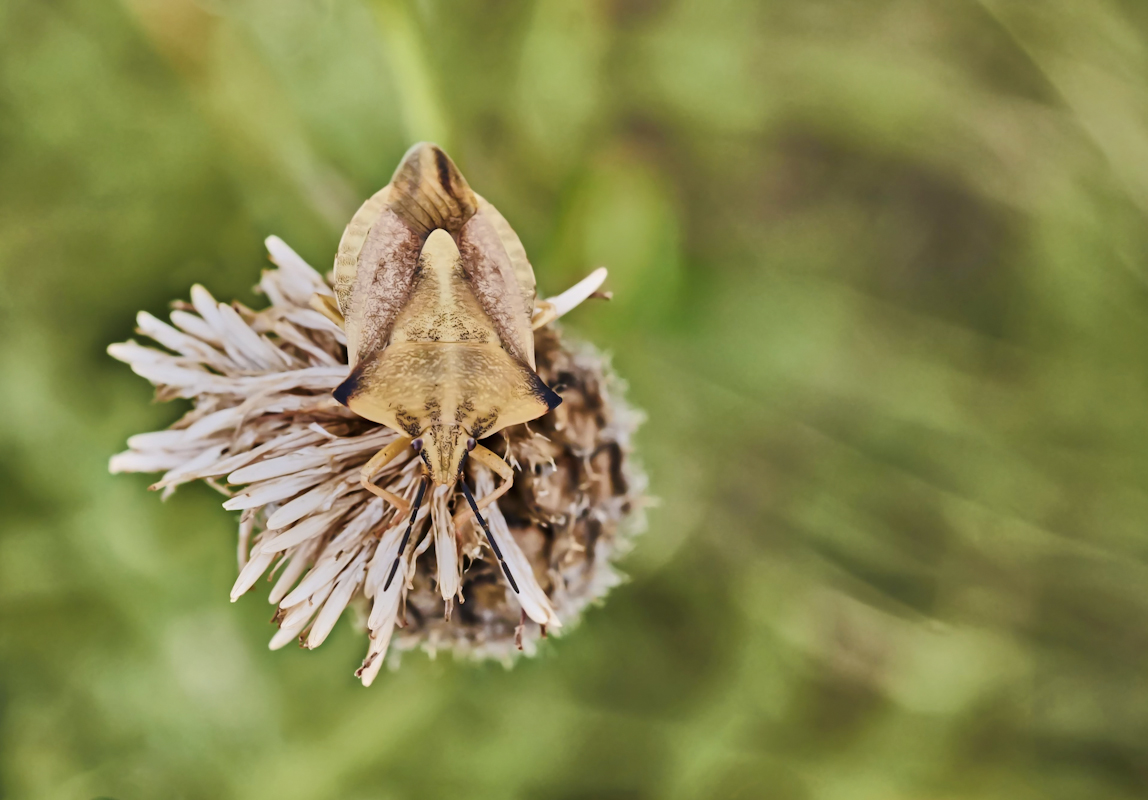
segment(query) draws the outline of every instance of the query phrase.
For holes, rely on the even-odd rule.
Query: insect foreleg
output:
[[[483,531],[489,544],[500,564],[502,571],[516,594],[520,593],[519,588],[508,565],[505,560],[496,540],[490,530],[486,521],[482,516],[473,496],[460,472],[458,484]]]
[[[311,298],[309,304],[312,308],[320,313],[335,324],[342,330],[345,324],[344,318],[337,305],[335,298],[329,296],[316,293]]]
[[[482,445],[478,445],[469,453],[470,457],[498,474],[503,480],[502,484],[489,494],[478,500],[476,504],[478,510],[483,509],[502,496],[512,486],[514,476],[512,467],[496,454]],[[465,515],[465,510],[455,515],[454,522],[457,528]]]
[[[503,479],[503,483],[492,492],[478,501],[477,505],[480,510],[486,507],[504,494],[513,485],[514,473],[510,465],[495,453],[482,445],[478,445],[470,453],[470,457],[492,470]]]
[[[405,515],[410,509],[410,503],[403,498],[373,483],[374,480],[383,469],[410,446],[412,441],[409,437],[400,436],[388,446],[374,455],[360,470],[360,481],[363,487],[377,496],[386,500],[398,508],[401,516]]]
[[[413,509],[406,530],[402,539],[394,562],[383,588],[384,592],[388,590],[394,578],[411,535],[425,492],[430,480],[429,476],[423,478],[416,496]]]

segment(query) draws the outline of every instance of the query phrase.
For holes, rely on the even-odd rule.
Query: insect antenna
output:
[[[462,474],[460,465],[459,483],[466,498],[474,514],[481,526],[491,547],[499,561],[502,569],[512,588],[516,594],[520,593],[516,582],[485,520],[480,513],[474,498]],[[466,456],[461,463],[465,464]]]
[[[422,502],[430,478],[428,476],[423,478],[416,496],[408,525],[400,545],[399,550],[383,588],[384,593],[389,588],[396,574],[401,559],[409,540],[415,520]]]

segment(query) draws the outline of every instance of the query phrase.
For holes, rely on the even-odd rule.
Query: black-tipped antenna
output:
[[[520,593],[516,582],[485,520],[480,513],[474,498],[465,481],[462,471],[462,467],[467,459],[465,453],[460,468],[458,481],[467,500],[474,514],[481,526],[491,547],[499,561],[502,569],[512,588],[516,594]]]
[[[398,553],[383,588],[384,592],[388,590],[396,574],[400,562],[410,537],[415,520],[419,510],[430,478],[429,476],[423,478],[416,496],[407,529],[402,539]]]

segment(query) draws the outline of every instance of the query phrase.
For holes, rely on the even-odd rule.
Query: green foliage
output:
[[[124,0],[120,3],[7,1],[0,10],[0,796],[18,798],[773,798],[799,800],[1136,798],[1148,783],[1148,17],[1136,2],[639,0],[471,3],[331,0]],[[625,569],[634,577],[576,630],[510,670],[414,655],[366,691],[351,676],[363,647],[346,620],[320,650],[271,652],[262,590],[229,607],[235,521],[209,489],[196,487],[161,505],[144,476],[108,476],[105,461],[130,434],[166,425],[181,409],[149,404],[146,384],[102,354],[106,343],[128,337],[138,307],[159,314],[194,282],[252,303],[264,236],[275,232],[323,268],[356,204],[383,184],[409,143],[439,139],[475,186],[516,225],[546,293],[599,266],[611,267],[615,302],[583,306],[567,327],[609,349],[650,419],[640,439],[661,505]]]

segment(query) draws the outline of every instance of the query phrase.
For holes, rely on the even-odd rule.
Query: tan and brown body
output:
[[[532,322],[535,298],[535,277],[520,242],[506,221],[489,203],[473,193],[448,156],[434,144],[418,144],[407,153],[390,184],[362,205],[345,231],[335,264],[336,300],[347,336],[351,373],[334,395],[352,411],[422,442],[422,457],[435,484],[452,484],[456,479],[470,439],[480,439],[508,426],[538,418],[561,402],[535,373]]]

